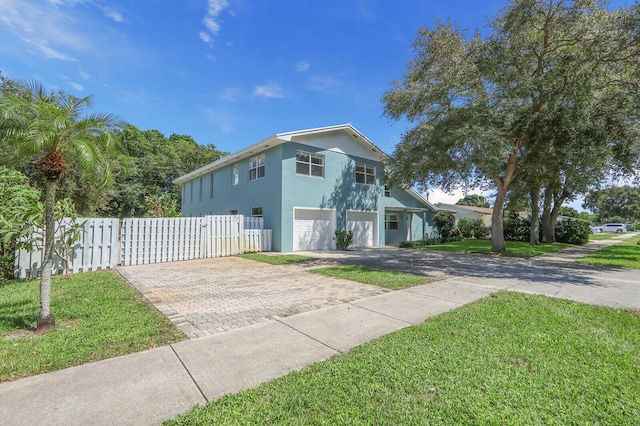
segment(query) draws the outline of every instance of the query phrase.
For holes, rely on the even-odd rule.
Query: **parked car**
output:
[[[603,224],[601,227],[603,232],[614,232],[619,233],[626,232],[626,229],[627,230],[625,225],[621,223],[606,223],[608,224]]]
[[[591,233],[596,234],[604,232],[601,226],[591,226],[590,225]]]

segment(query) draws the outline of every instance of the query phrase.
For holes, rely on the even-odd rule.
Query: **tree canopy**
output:
[[[476,194],[468,194],[463,197],[456,202],[457,205],[472,206],[478,207],[489,208],[490,204],[484,196]]]
[[[584,200],[583,207],[591,210],[603,220],[618,216],[630,221],[640,221],[640,187],[627,186],[615,187],[594,191],[588,194]]]
[[[547,210],[553,220],[563,201],[604,177],[614,163],[625,171],[633,170],[639,159],[638,120],[639,30],[640,6],[609,11],[603,2],[587,0],[512,0],[491,22],[486,37],[479,32],[468,38],[452,21],[437,22],[433,28],[421,28],[413,45],[414,53],[402,82],[395,82],[383,98],[386,115],[393,119],[405,118],[412,124],[396,147],[390,166],[395,178],[409,184],[434,185],[448,190],[491,184],[496,190],[492,227],[492,250],[504,251],[503,210],[507,192],[517,179],[526,179],[530,193],[546,189],[545,200],[555,201],[556,211]]]

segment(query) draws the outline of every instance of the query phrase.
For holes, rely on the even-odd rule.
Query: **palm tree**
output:
[[[37,331],[45,331],[56,324],[50,309],[50,295],[53,258],[55,193],[58,179],[67,170],[72,159],[86,172],[90,182],[106,182],[110,177],[109,164],[105,157],[106,153],[115,153],[115,141],[112,135],[112,131],[124,125],[115,115],[98,113],[86,115],[86,110],[93,105],[93,96],[79,98],[62,93],[55,94],[48,92],[38,83],[22,80],[13,80],[15,90],[0,92],[0,141],[7,147],[11,148],[18,158],[33,159],[45,177],[45,246],[44,259],[40,284],[40,309],[37,322]]]

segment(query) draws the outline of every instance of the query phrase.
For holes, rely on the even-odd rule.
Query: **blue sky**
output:
[[[411,45],[419,28],[433,23],[434,19],[451,17],[470,30],[481,27],[505,4],[500,0],[438,0],[318,0],[314,1],[292,0],[145,0],[123,1],[79,0],[0,0],[0,69],[5,76],[33,79],[54,90],[61,90],[77,96],[95,95],[95,112],[113,112],[140,129],[156,129],[168,136],[173,133],[190,135],[201,144],[215,144],[220,150],[233,152],[276,133],[346,123],[350,123],[382,148],[391,154],[405,127],[382,116],[381,98],[394,79],[401,80],[412,53]]]

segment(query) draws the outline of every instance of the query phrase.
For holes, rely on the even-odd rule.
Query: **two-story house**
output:
[[[182,186],[182,215],[197,216],[212,214],[242,214],[248,216],[263,216],[265,227],[273,230],[273,250],[283,252],[328,249],[335,248],[334,234],[336,229],[353,230],[354,236],[353,247],[377,246],[411,240],[418,240],[435,231],[432,218],[437,209],[423,197],[413,190],[385,186],[383,161],[386,155],[373,143],[349,124],[276,134],[178,178],[174,182]]]

